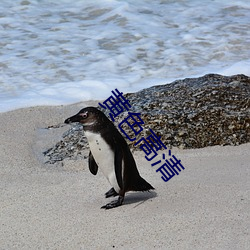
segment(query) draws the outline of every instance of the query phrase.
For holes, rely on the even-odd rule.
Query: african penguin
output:
[[[137,169],[135,161],[131,152],[125,140],[111,121],[107,118],[103,112],[94,107],[86,107],[73,116],[65,120],[67,124],[75,122],[81,123],[89,144],[90,150],[88,163],[90,171],[93,175],[97,175],[98,168],[100,168],[112,187],[109,191],[105,193],[106,198],[119,195],[118,199],[101,207],[107,209],[113,208],[122,205],[126,191],[147,191],[154,188],[146,181],[141,177]]]

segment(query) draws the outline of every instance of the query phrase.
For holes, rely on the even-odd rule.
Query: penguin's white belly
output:
[[[94,133],[87,131],[86,130],[85,134],[88,140],[89,146],[96,163],[103,173],[104,175],[108,180],[112,187],[114,187],[115,191],[119,193],[120,188],[117,181],[115,172],[114,157],[114,153],[113,151],[103,138],[102,138],[100,134]]]

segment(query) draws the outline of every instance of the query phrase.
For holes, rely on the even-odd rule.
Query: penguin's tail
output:
[[[147,191],[152,189],[153,191],[154,189],[154,187],[152,186],[145,180],[140,176],[139,177],[135,183],[134,184],[131,191]]]

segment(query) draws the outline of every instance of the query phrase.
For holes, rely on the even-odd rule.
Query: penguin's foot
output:
[[[113,201],[101,207],[101,208],[108,209],[114,208],[122,205],[124,198],[125,197],[119,196],[118,200]]]
[[[114,190],[113,186],[109,191],[105,193],[105,197],[108,198],[113,196],[114,197],[118,195],[118,193]]]

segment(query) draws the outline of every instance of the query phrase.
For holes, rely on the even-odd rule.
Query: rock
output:
[[[136,93],[131,93],[124,95],[130,102],[131,106],[130,112],[134,112],[141,113],[141,117],[145,124],[143,126],[144,130],[140,133],[137,139],[150,134],[149,129],[152,129],[157,135],[161,135],[161,139],[164,144],[170,148],[172,146],[184,148],[198,148],[217,145],[238,145],[244,143],[250,142],[250,78],[244,75],[236,75],[230,77],[212,74],[197,78],[189,78],[176,81],[170,84],[155,86],[142,90]],[[44,155],[50,159],[47,161],[52,163],[62,159],[68,158],[87,157],[81,154],[88,146],[81,127],[77,124],[64,134],[62,141],[57,143],[53,148],[47,150]],[[124,112],[117,117],[115,121],[116,126],[127,117],[128,112]],[[140,147],[134,147],[134,142],[127,140],[130,148],[138,150]],[[133,132],[128,129],[127,134],[133,137]],[[105,112],[107,116],[109,112],[107,109]]]

